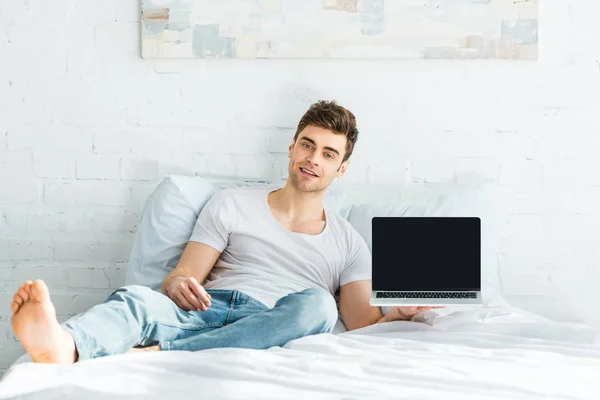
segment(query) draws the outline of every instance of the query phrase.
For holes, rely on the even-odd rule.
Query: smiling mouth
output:
[[[312,177],[319,177],[315,173],[309,170],[305,169],[301,167],[300,166],[300,171],[305,175]]]

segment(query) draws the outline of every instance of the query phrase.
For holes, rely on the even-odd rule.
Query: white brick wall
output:
[[[10,239],[8,243],[8,253],[9,259],[14,260],[32,261],[39,260],[48,260],[50,253],[50,241],[47,239],[37,239]]]
[[[0,153],[2,153],[6,151],[7,137],[7,133],[5,129],[1,128],[0,129]]]
[[[155,160],[143,160],[130,158],[126,158],[121,160],[121,179],[126,180],[132,180],[153,181],[158,178],[158,162]]]
[[[39,201],[39,182],[25,180],[17,182],[9,181],[0,182],[0,204],[29,203],[35,203]]]
[[[102,179],[100,180],[46,180],[44,183],[44,203],[52,205],[81,204],[118,206],[131,204],[131,189],[128,183],[115,180],[108,180]]]
[[[399,61],[374,62],[332,61],[152,61],[139,58],[139,2],[114,0],[95,2],[0,0],[0,128],[0,371],[22,352],[10,334],[10,300],[15,289],[26,279],[47,279],[61,320],[94,305],[122,283],[141,204],[166,173],[239,175],[267,179],[287,176],[287,147],[300,117],[312,100],[335,98],[355,112],[362,132],[349,171],[342,183],[429,184],[452,178],[458,186],[470,183],[464,173],[475,170],[504,186],[509,216],[503,238],[500,263],[505,291],[516,304],[551,317],[600,324],[595,305],[599,299],[595,287],[600,275],[600,248],[596,239],[600,220],[600,119],[597,111],[600,106],[600,26],[594,19],[600,12],[600,3],[594,0],[540,2],[540,62]]]
[[[120,157],[109,155],[100,155],[94,154],[87,156],[77,158],[76,171],[77,169],[76,178],[80,180],[117,180],[120,176]]]
[[[45,178],[68,179],[73,178],[73,161],[70,157],[57,155],[46,155],[35,157],[33,161],[34,174],[38,178]]]
[[[37,154],[51,154],[55,152],[62,152],[87,153],[91,150],[92,144],[92,139],[91,135],[81,131],[80,127],[67,125],[55,126],[31,126],[27,122],[36,123],[29,118],[23,120],[18,124],[14,124],[8,129],[7,138],[8,150],[17,152],[20,151],[32,151]],[[5,109],[7,119],[11,115],[6,108]],[[44,85],[41,81],[39,84]],[[10,95],[6,96],[10,99]]]

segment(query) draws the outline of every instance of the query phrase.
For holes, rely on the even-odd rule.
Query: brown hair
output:
[[[343,158],[342,162],[348,160],[352,153],[356,142],[358,138],[358,130],[356,126],[356,119],[353,113],[338,104],[334,101],[329,101],[321,100],[311,105],[299,122],[296,133],[293,140],[296,141],[300,132],[310,125],[330,130],[337,134],[343,134],[347,137],[346,152]]]

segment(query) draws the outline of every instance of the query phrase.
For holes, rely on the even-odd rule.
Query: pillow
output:
[[[196,218],[202,208],[216,192],[216,186],[207,180],[201,179],[195,180],[191,177],[185,176],[168,176],[155,189],[146,200],[142,209],[140,223],[134,240],[126,278],[126,286],[135,284],[149,287],[155,290],[159,290],[163,279],[177,263],[185,246],[186,241],[191,235],[191,229],[190,222]]]
[[[408,186],[404,195],[392,203],[366,203],[352,205],[349,210],[348,220],[357,230],[368,244],[369,249],[372,249],[372,242],[371,221],[374,216],[401,216],[410,217],[433,216],[452,216],[456,217],[477,216],[481,218],[482,232],[482,294],[484,306],[506,305],[506,300],[502,298],[498,268],[499,240],[500,242],[499,227],[504,214],[494,201],[498,197],[492,184],[484,183],[474,186],[444,188],[437,191],[418,193],[421,188],[411,190]],[[382,307],[382,311],[385,315],[392,307]]]
[[[268,187],[277,188],[285,186],[285,181],[262,181],[214,179],[195,176],[169,175],[161,182],[150,195],[142,207],[140,224],[134,240],[126,278],[126,285],[143,285],[158,291],[162,282],[168,273],[176,266],[191,235],[199,214],[210,198],[219,191],[226,188],[245,187]],[[344,197],[342,192],[330,187],[325,198],[325,206],[338,213]]]

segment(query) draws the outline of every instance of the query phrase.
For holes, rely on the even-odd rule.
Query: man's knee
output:
[[[334,297],[326,290],[319,288],[311,288],[294,294],[290,297],[298,316],[300,325],[311,326],[318,330],[319,333],[330,332],[335,325],[338,319],[338,309]]]

